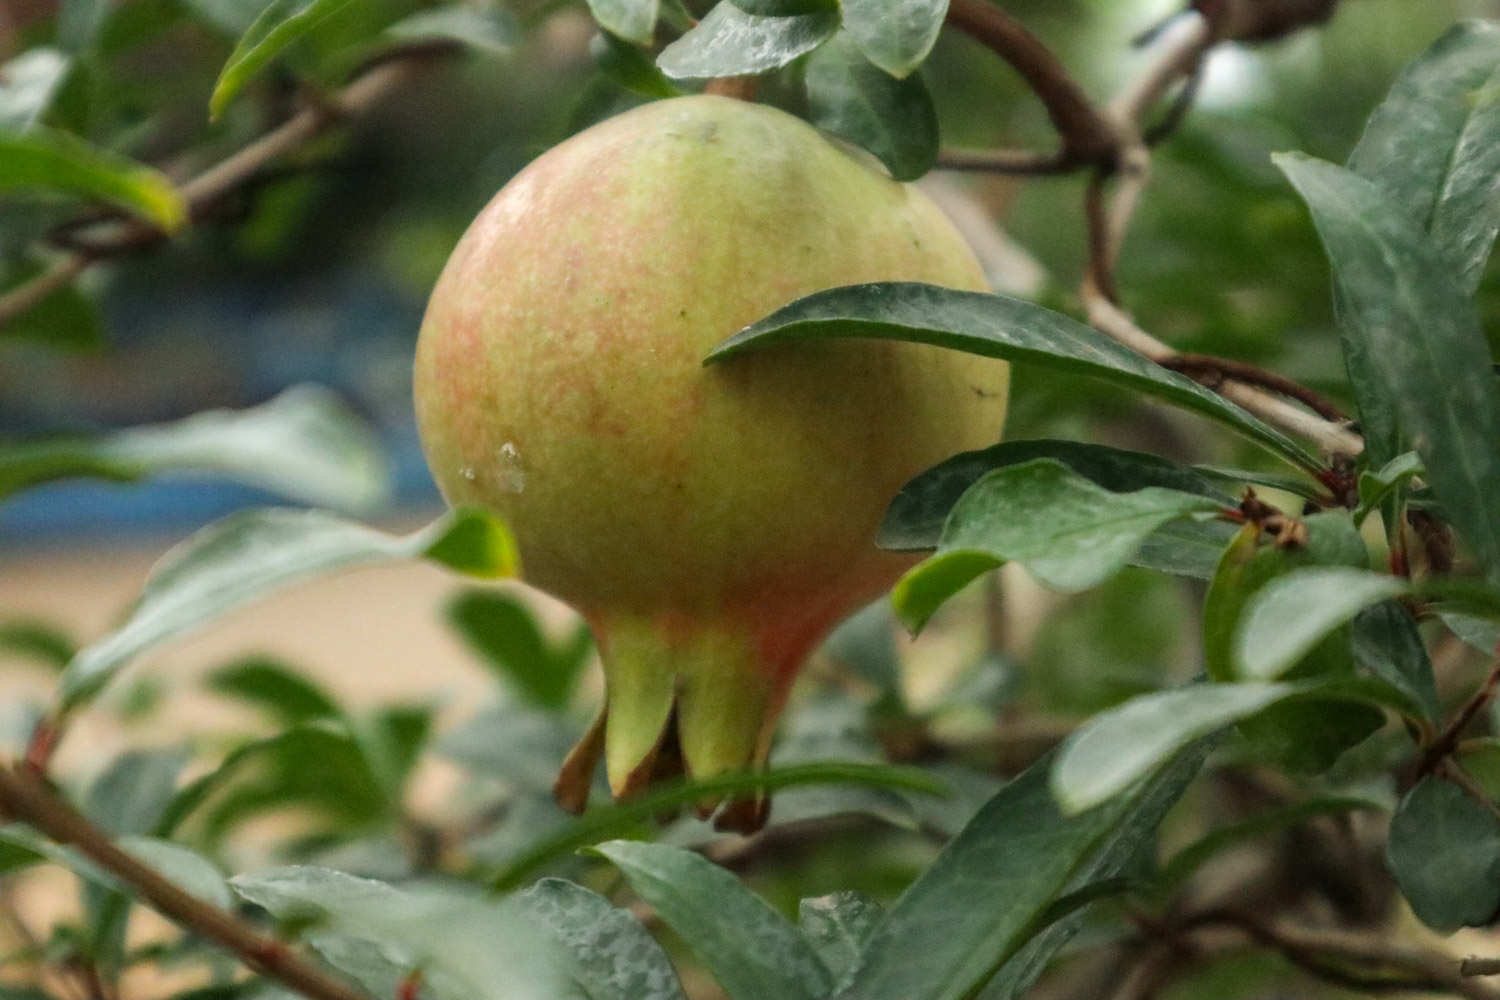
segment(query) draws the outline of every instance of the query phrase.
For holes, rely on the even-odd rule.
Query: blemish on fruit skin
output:
[[[506,491],[517,494],[524,492],[525,487],[526,471],[520,453],[513,442],[507,441],[499,448],[500,471],[500,487]]]

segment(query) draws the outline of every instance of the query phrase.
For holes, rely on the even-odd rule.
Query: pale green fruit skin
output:
[[[715,682],[689,682],[689,677],[735,674],[735,682],[699,692],[714,708],[678,714],[690,772],[708,773],[763,759],[769,726],[803,657],[843,615],[883,591],[912,560],[873,547],[883,509],[905,480],[956,452],[994,443],[1004,419],[1008,374],[1005,363],[935,348],[870,340],[785,345],[705,368],[701,358],[731,334],[795,298],[833,286],[900,279],[984,291],[984,274],[953,227],[919,191],[884,178],[785,112],[717,96],[656,101],[596,126],[543,154],[500,192],[469,227],[436,285],[421,331],[415,366],[415,402],[422,442],[435,478],[450,503],[482,503],[500,512],[515,529],[526,579],[580,609],[598,633],[610,681],[609,767],[617,790],[651,739],[648,722]],[[722,715],[735,704],[745,717],[725,750],[721,722],[687,715]],[[626,673],[666,691],[627,706]],[[632,664],[611,666],[611,646],[630,647]]]

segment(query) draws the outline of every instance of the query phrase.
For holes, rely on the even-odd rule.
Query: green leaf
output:
[[[876,544],[895,551],[912,551],[937,548],[945,521],[960,497],[987,472],[1041,458],[1054,459],[1082,477],[1116,494],[1154,486],[1197,494],[1231,505],[1235,502],[1207,478],[1158,456],[1093,444],[1061,440],[1040,439],[1004,442],[991,447],[954,456],[910,480],[892,501],[886,512]]]
[[[1404,207],[1456,271],[1460,288],[1471,294],[1477,286],[1500,225],[1500,202],[1494,195],[1493,178],[1500,174],[1500,23],[1472,19],[1455,25],[1404,70],[1381,105],[1375,110],[1347,164],[1351,170],[1389,190],[1392,203]]]
[[[1076,913],[1048,929],[1040,923],[1058,899],[1100,881],[1118,877],[1154,836],[1155,828],[1203,763],[1208,747],[1202,744],[1184,751],[1177,761],[1127,795],[1079,816],[1063,817],[1048,788],[1051,755],[1029,768],[991,799],[904,894],[873,933],[854,971],[835,996],[839,1000],[961,1000],[971,996],[996,972],[1016,985],[1024,984],[1069,937],[1082,915]],[[1014,955],[1019,964],[1006,967]]]
[[[217,693],[238,699],[266,711],[274,720],[289,726],[322,718],[339,717],[342,713],[335,701],[318,685],[292,668],[268,656],[249,654],[211,673],[207,679],[207,686]]]
[[[1199,495],[1151,486],[1131,493],[1114,493],[1097,486],[1053,459],[1038,459],[988,472],[964,493],[948,517],[936,556],[908,572],[896,586],[892,597],[900,618],[914,631],[920,629],[940,604],[980,573],[1010,560],[1020,561],[1045,586],[1068,592],[1089,588],[1125,566],[1146,536],[1167,521],[1219,508],[1218,502]]]
[[[1005,296],[954,290],[925,284],[896,282],[855,285],[821,292],[799,299],[729,338],[708,355],[704,364],[721,362],[746,351],[786,341],[862,337],[924,343],[994,357],[1032,363],[1061,372],[1091,376],[1163,400],[1221,422],[1304,468],[1318,469],[1318,460],[1300,445],[1257,418],[1187,378],[1156,365],[1098,331],[1038,305]]]
[[[648,55],[639,48],[604,31],[599,33],[591,40],[589,51],[601,73],[625,89],[648,99],[663,99],[681,95],[682,91],[665,76]]]
[[[438,752],[475,774],[500,780],[510,787],[550,793],[560,763],[582,734],[581,729],[565,718],[521,703],[508,703],[483,710],[439,740]]]
[[[1378,470],[1361,472],[1358,479],[1358,490],[1359,504],[1353,515],[1355,523],[1362,523],[1365,517],[1377,509],[1384,500],[1399,487],[1415,476],[1421,475],[1424,471],[1420,456],[1413,452],[1405,452],[1392,459]]]
[[[1261,812],[1248,819],[1216,829],[1178,851],[1162,869],[1156,880],[1157,893],[1163,897],[1170,896],[1210,860],[1250,839],[1291,828],[1313,818],[1331,815],[1343,815],[1350,812],[1382,810],[1388,807],[1374,800],[1350,796],[1327,795],[1319,796]]]
[[[696,26],[665,48],[658,57],[657,64],[666,75],[674,79],[706,79],[730,76],[762,74],[781,67],[812,50],[833,35],[839,24],[838,12],[832,11],[789,17],[762,17],[745,13],[728,0],[720,0]]]
[[[1404,797],[1392,819],[1387,847],[1387,864],[1416,915],[1427,925],[1443,931],[1489,923],[1500,908],[1500,818],[1457,786],[1435,777],[1426,777]]]
[[[283,51],[322,23],[346,8],[354,0],[272,0],[261,12],[239,40],[219,75],[209,100],[210,119],[217,119],[248,82]]]
[[[1276,160],[1307,202],[1331,260],[1339,294],[1358,339],[1353,355],[1370,373],[1371,386],[1355,386],[1363,401],[1372,391],[1397,415],[1400,431],[1422,457],[1432,489],[1492,582],[1500,581],[1500,520],[1494,517],[1494,500],[1500,493],[1500,397],[1492,372],[1489,350],[1466,292],[1457,284],[1451,268],[1386,190],[1340,167],[1287,153]],[[1376,462],[1394,457],[1371,453]]]
[[[32,341],[58,351],[92,351],[104,346],[104,337],[101,317],[97,305],[74,285],[69,284],[51,293],[29,308],[0,325],[0,338]],[[22,260],[14,263],[0,278],[0,295],[18,287],[43,272],[43,267],[33,261]],[[0,470],[5,460],[0,457]]]
[[[577,965],[574,978],[590,1000],[685,1000],[676,972],[662,949],[633,915],[610,904],[603,896],[563,879],[543,879],[516,898],[520,909],[550,931],[571,953]]]
[[[556,648],[547,640],[528,606],[513,596],[493,591],[467,590],[456,597],[447,607],[448,620],[488,667],[504,682],[515,685],[519,693],[540,707],[559,711],[569,703],[592,646],[586,626],[574,625],[574,635],[560,648]]]
[[[170,749],[129,751],[119,757],[93,781],[85,801],[84,811],[93,822],[113,835],[152,833],[174,796],[178,778],[188,759],[185,749],[175,747]]]
[[[1283,491],[1310,500],[1326,499],[1327,491],[1316,482],[1304,476],[1289,475],[1252,469],[1246,469],[1210,464],[1192,465],[1192,471],[1224,487],[1229,487],[1237,495],[1243,495],[1244,484],[1253,484]]]
[[[57,23],[57,35],[59,46],[70,52],[77,52],[90,47],[109,14],[109,0],[60,0]]]
[[[1432,666],[1415,621],[1406,608],[1393,600],[1365,609],[1355,618],[1352,633],[1353,655],[1358,666],[1369,674],[1383,679],[1406,694],[1428,720],[1437,721],[1441,713]]]
[[[485,4],[481,6],[461,3],[417,11],[385,29],[386,37],[403,42],[416,42],[434,40],[454,40],[480,52],[504,53],[514,49],[523,32],[509,11],[497,4]]]
[[[1488,656],[1500,656],[1500,624],[1478,616],[1455,611],[1444,611],[1439,614],[1445,626],[1463,641]]]
[[[877,902],[859,892],[846,890],[818,897],[803,898],[799,903],[798,918],[799,926],[835,979],[840,979],[853,968],[869,941],[875,929],[884,917],[884,911]]]
[[[1130,565],[1163,573],[1207,581],[1211,579],[1223,550],[1235,533],[1234,525],[1221,521],[1200,521],[1180,520],[1166,523],[1146,537],[1130,561]]]
[[[762,16],[781,17],[804,15],[824,12],[837,9],[837,0],[732,0],[739,9],[749,14]]]
[[[371,996],[396,997],[401,982],[414,971],[421,971],[422,992],[435,1000],[542,1000],[579,995],[577,962],[567,948],[518,899],[496,900],[456,886],[419,886],[405,889],[323,868],[293,867],[234,877],[229,884],[240,897],[265,909],[281,923],[315,923],[303,938],[335,968],[358,981]]]
[[[211,410],[171,423],[137,427],[93,438],[70,438],[20,443],[0,448],[0,497],[43,482],[80,476],[132,481],[175,470],[198,470],[225,475],[244,483],[308,503],[359,511],[372,509],[389,495],[389,467],[375,433],[334,392],[311,384],[290,388],[265,404],[241,411]]]
[[[606,32],[623,39],[647,46],[653,44],[655,28],[659,12],[659,0],[587,0],[589,9],[595,20]]]
[[[903,78],[915,71],[932,49],[947,12],[948,0],[842,0],[841,5],[844,26],[871,62],[893,77]]]
[[[895,180],[916,180],[931,169],[936,159],[939,141],[938,118],[930,95],[919,74],[896,80],[868,60],[847,31],[841,31],[814,52],[804,67],[810,120],[816,126],[860,146],[880,159]]]
[[[101,200],[138,215],[168,232],[176,231],[187,219],[187,208],[179,192],[163,174],[144,164],[88,143],[68,133],[37,126],[23,133],[0,132],[0,192],[27,190],[65,193]]]
[[[925,795],[940,795],[947,791],[940,781],[925,772],[911,768],[854,763],[832,762],[773,768],[766,771],[723,775],[697,781],[680,781],[627,801],[595,808],[557,834],[537,843],[491,880],[491,887],[497,890],[513,889],[539,868],[582,847],[633,832],[640,823],[674,809],[708,799],[751,792],[766,792],[807,785],[847,784],[898,789]]]
[[[735,875],[693,852],[666,845],[614,840],[593,849],[619,867],[634,891],[684,939],[733,1000],[822,1000],[833,989],[833,978],[806,936],[758,897],[747,891]]]
[[[151,837],[132,835],[119,838],[115,845],[144,863],[190,894],[214,906],[229,909],[233,901],[225,877],[211,861],[186,846]]]
[[[67,634],[54,626],[40,621],[17,619],[0,622],[0,652],[35,660],[49,668],[60,671],[76,653],[76,647]]]
[[[136,655],[284,586],[341,569],[424,556],[471,575],[493,577],[515,573],[515,544],[504,524],[476,509],[457,509],[416,533],[395,537],[320,511],[269,509],[243,512],[218,521],[169,551],[155,566],[128,621],[83,650],[71,661],[60,683],[64,707],[75,707],[93,695]]]
[[[1252,680],[1271,680],[1286,672],[1328,635],[1368,606],[1406,594],[1411,589],[1404,579],[1354,568],[1319,566],[1293,570],[1262,586],[1248,602],[1234,638],[1233,658],[1237,676]]]
[[[53,98],[71,66],[70,58],[54,48],[38,47],[23,52],[0,66],[0,133],[24,131],[38,122],[50,107]]]

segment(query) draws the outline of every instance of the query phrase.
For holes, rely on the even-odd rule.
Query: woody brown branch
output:
[[[263,934],[229,912],[185,892],[154,869],[117,847],[108,835],[52,791],[41,778],[23,765],[14,767],[0,766],[0,816],[26,823],[59,844],[70,846],[133,889],[140,897],[169,920],[226,948],[254,971],[279,982],[313,1000],[369,1000],[361,992],[322,971],[275,938]]]

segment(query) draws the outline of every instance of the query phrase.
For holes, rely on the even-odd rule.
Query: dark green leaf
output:
[[[890,788],[928,795],[941,795],[945,789],[940,781],[925,772],[910,768],[852,763],[814,763],[741,774],[731,774],[690,782],[677,782],[624,802],[595,808],[555,836],[538,843],[492,880],[492,887],[498,890],[512,889],[537,869],[579,848],[633,831],[641,822],[685,805],[742,793],[765,792],[806,785],[848,784]]]
[[[919,74],[897,80],[870,62],[845,30],[840,32],[814,52],[805,65],[805,73],[810,121],[819,127],[863,148],[879,158],[896,180],[907,181],[923,176],[935,163],[939,140],[937,115],[931,98]]]
[[[515,685],[519,693],[538,706],[555,710],[564,708],[570,701],[586,656],[577,655],[578,643],[575,638],[557,649],[547,640],[528,606],[517,598],[495,591],[467,590],[448,604],[448,619],[470,646],[502,681]]]
[[[1500,907],[1500,818],[1457,786],[1435,777],[1427,777],[1405,796],[1392,819],[1387,847],[1387,863],[1416,915],[1426,924],[1442,931],[1488,923]]]
[[[947,12],[948,0],[842,0],[841,5],[844,26],[871,62],[893,77],[903,78],[914,72],[932,49]]]
[[[619,867],[634,891],[679,933],[734,1000],[821,1000],[834,988],[833,978],[806,936],[758,897],[749,892],[733,874],[693,852],[666,845],[612,840],[593,849]]]
[[[1061,815],[1049,790],[1050,754],[1008,784],[982,809],[897,902],[872,936],[853,974],[836,995],[839,1000],[960,1000],[971,996],[997,971],[1012,986],[1024,986],[1073,932],[1079,913],[1050,929],[1039,926],[1041,918],[1060,897],[1102,880],[1118,877],[1151,839],[1158,824],[1200,767],[1208,749],[1205,744],[1185,751],[1178,760],[1129,794],[1071,819]]]
[[[1360,338],[1348,363],[1364,365],[1372,381],[1369,386],[1356,385],[1364,415],[1364,401],[1372,392],[1398,416],[1400,431],[1422,457],[1432,489],[1492,582],[1500,580],[1500,521],[1493,513],[1500,487],[1500,392],[1490,371],[1491,357],[1473,308],[1447,262],[1435,252],[1427,238],[1386,190],[1340,167],[1287,153],[1276,160],[1308,203],[1333,265],[1335,280],[1353,332]],[[1374,462],[1395,457],[1372,452]]]
[[[1472,19],[1453,26],[1423,54],[1408,65],[1368,122],[1363,136],[1347,162],[1351,170],[1389,190],[1392,202],[1408,211],[1457,273],[1459,286],[1471,293],[1476,289],[1500,224],[1500,200],[1495,197],[1494,178],[1500,174],[1500,23]]]
[[[50,106],[53,97],[70,67],[70,58],[49,47],[37,47],[24,52],[0,66],[0,132],[21,132],[38,122]]]
[[[914,631],[920,628],[941,603],[983,571],[1009,560],[1020,561],[1042,584],[1061,591],[1079,591],[1095,585],[1126,565],[1147,535],[1168,521],[1219,508],[1218,502],[1203,496],[1151,486],[1131,493],[1113,493],[1098,486],[1053,459],[1038,459],[989,471],[964,493],[947,519],[937,554],[901,578],[892,594],[902,620]]]
[[[140,216],[168,232],[178,229],[186,219],[186,206],[179,192],[163,174],[148,166],[86,142],[70,134],[37,126],[23,133],[0,132],[0,192],[23,190],[65,193],[105,201]]]
[[[1153,486],[1193,493],[1232,505],[1234,500],[1201,474],[1154,455],[1079,442],[1043,439],[1006,442],[985,449],[959,454],[920,474],[905,485],[888,506],[877,541],[881,547],[902,552],[937,548],[945,520],[963,493],[989,471],[1041,458],[1054,459],[1084,478],[1112,492],[1129,492]]]
[[[0,651],[22,657],[35,660],[54,670],[62,670],[77,651],[74,643],[65,633],[51,625],[42,622],[23,620],[0,621]]]
[[[457,509],[425,528],[407,536],[392,536],[323,512],[268,509],[238,513],[209,526],[168,552],[153,570],[130,617],[123,625],[79,652],[64,673],[61,686],[64,705],[72,708],[91,696],[136,655],[252,601],[280,587],[340,569],[424,556],[471,575],[494,577],[515,572],[515,544],[506,527],[487,513],[472,509]]]
[[[1420,475],[1424,472],[1420,456],[1413,452],[1405,452],[1392,459],[1378,470],[1361,472],[1358,479],[1359,505],[1353,516],[1356,522],[1360,522],[1373,511],[1395,490],[1414,476]]]
[[[823,963],[837,980],[853,969],[876,927],[884,917],[884,912],[878,903],[861,893],[847,890],[823,896],[802,899],[799,904],[798,923],[804,934],[810,941]]]
[[[138,427],[94,438],[46,440],[16,444],[0,449],[0,497],[39,483],[80,475],[131,481],[175,470],[199,470],[221,474],[307,503],[368,511],[388,497],[389,469],[375,433],[337,395],[321,387],[306,385],[290,388],[263,405],[242,411],[209,410],[176,422]]]
[[[734,335],[709,354],[704,363],[721,362],[747,350],[789,340],[864,337],[926,343],[982,355],[1032,363],[1062,372],[1092,376],[1169,402],[1226,424],[1302,467],[1316,469],[1320,464],[1306,449],[1267,424],[1187,378],[1156,365],[1101,333],[1058,313],[1018,299],[914,283],[874,283],[834,289],[804,297]]]
[[[217,119],[248,82],[283,51],[315,28],[347,7],[354,0],[272,0],[261,12],[239,40],[221,71],[209,100],[210,119]]]
[[[837,0],[731,0],[744,12],[755,15],[773,17],[783,17],[813,14],[837,9]]]
[[[215,692],[242,700],[263,709],[274,719],[288,726],[321,718],[340,716],[340,709],[330,696],[315,683],[292,668],[266,656],[252,655],[240,659],[210,674],[206,683]]]
[[[721,0],[694,28],[666,47],[658,57],[657,64],[666,75],[675,79],[706,79],[729,76],[762,74],[783,66],[820,45],[836,31],[840,20],[837,12],[832,11],[789,17],[762,17],[745,13],[728,0]]]
[[[385,29],[387,37],[406,42],[437,40],[455,40],[481,52],[504,53],[514,48],[521,36],[521,29],[509,11],[495,3],[481,6],[461,3],[415,12]]]
[[[1235,527],[1227,522],[1180,520],[1166,523],[1146,537],[1129,563],[1133,566],[1168,574],[1210,581],[1223,550],[1235,533]]]
[[[650,99],[660,99],[678,96],[683,92],[666,77],[647,54],[639,48],[604,31],[599,33],[590,43],[590,52],[601,72],[611,80],[635,94]]]
[[[1352,635],[1355,661],[1361,669],[1390,683],[1404,692],[1429,720],[1437,720],[1441,712],[1432,667],[1416,623],[1406,608],[1396,602],[1388,601],[1362,611],[1354,620]]]
[[[1253,484],[1283,491],[1308,499],[1326,498],[1326,491],[1317,483],[1306,477],[1210,464],[1199,464],[1192,467],[1192,471],[1224,487],[1228,487],[1238,496],[1243,494],[1245,484]]]
[[[1284,674],[1328,635],[1371,605],[1409,593],[1410,587],[1403,579],[1356,568],[1318,566],[1293,570],[1262,586],[1248,602],[1235,634],[1233,656],[1237,676],[1254,680],[1271,680]]]
[[[576,959],[518,899],[498,900],[456,887],[423,886],[405,889],[323,868],[297,867],[235,877],[230,884],[239,896],[266,909],[280,922],[315,922],[304,939],[337,969],[357,980],[372,996],[396,997],[399,985],[409,974],[420,969],[423,994],[438,1000],[525,1000],[577,996],[580,982]]]
[[[589,8],[595,20],[606,32],[623,39],[643,45],[651,45],[654,39],[654,31],[659,12],[659,0],[587,0]]]
[[[520,910],[540,923],[571,953],[576,964],[574,978],[590,1000],[683,1000],[683,994],[674,969],[664,952],[636,918],[627,911],[615,907],[598,894],[567,881],[551,878],[542,880],[516,898]]]

